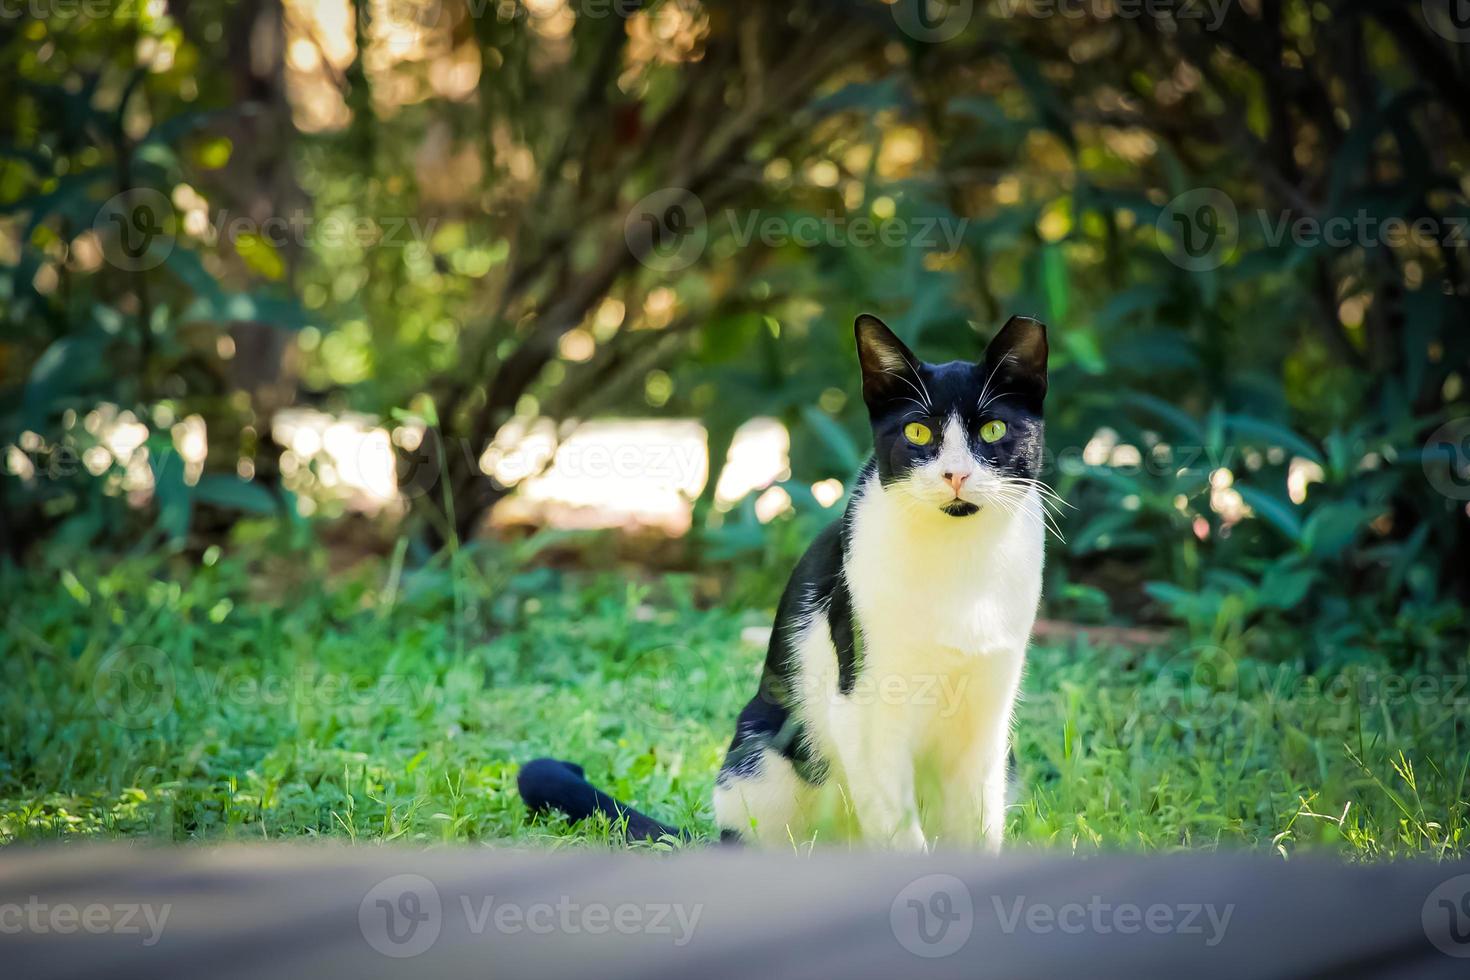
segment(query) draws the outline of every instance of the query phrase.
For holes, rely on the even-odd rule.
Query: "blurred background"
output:
[[[730,630],[757,630],[804,544],[839,511],[869,443],[850,330],[856,312],[877,311],[926,359],[974,358],[1011,313],[1036,314],[1052,328],[1047,480],[1067,501],[1050,541],[1042,638],[1214,651],[1210,656],[1294,664],[1305,676],[1358,663],[1463,676],[1470,588],[1470,175],[1470,26],[1455,0],[1361,3],[1332,0],[798,0],[790,3],[596,0],[11,0],[0,14],[0,317],[0,528],[14,613],[12,682],[37,685],[28,647],[62,642],[61,603],[86,609],[87,638],[60,644],[89,662],[145,633],[135,610],[111,625],[101,609],[136,590],[138,609],[187,608],[194,581],[208,596],[185,622],[238,625],[245,602],[287,608],[320,583],[361,583],[322,601],[333,625],[413,591],[446,596],[447,650],[498,649],[580,573],[675,589],[690,609],[755,610]],[[1449,801],[1464,791],[1463,698],[1433,703]],[[617,607],[618,629],[664,615],[640,598]],[[147,579],[185,583],[174,597],[146,601]],[[647,649],[615,646],[604,659],[646,664]],[[569,624],[600,615],[570,598]]]

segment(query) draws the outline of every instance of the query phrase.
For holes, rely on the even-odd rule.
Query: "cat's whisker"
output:
[[[1044,494],[1066,503],[1065,499],[1053,488],[1040,479],[1020,476],[1008,477],[1014,482],[1034,487]]]
[[[1065,538],[1058,527],[1045,511],[1033,510],[1020,510],[1019,513],[1011,511],[1012,516],[1017,516],[1025,519],[1051,533],[1060,541],[1065,542]]]
[[[927,412],[933,414],[932,402],[926,389],[915,385],[913,380],[899,372],[891,370],[885,370],[883,373],[889,374],[903,381],[923,399],[923,406]],[[916,373],[915,378],[919,381],[919,385],[923,385],[922,378],[918,378]]]
[[[1059,517],[1064,515],[1064,508],[1070,507],[1065,502],[1044,496],[1039,496],[1039,499],[1044,509],[1053,514]]]
[[[989,376],[983,386],[977,402],[977,411],[983,412],[990,403],[1002,396],[1003,393],[999,392],[989,398],[986,397],[992,382],[1001,367],[1011,360],[1013,355],[1008,353],[1000,359],[992,369]]]
[[[914,376],[922,390],[922,396],[926,402],[932,406],[932,399],[928,391],[927,386],[924,382],[922,375],[916,365],[911,365],[914,373]]]
[[[920,411],[920,414],[927,416],[932,414],[929,406],[921,403],[917,400],[912,398],[901,398],[900,401],[907,402],[916,405]]]
[[[1065,537],[1061,531],[1058,520],[1062,513],[1057,500],[1053,500],[1042,494],[1038,494],[1038,500],[1041,506],[1038,512],[1049,530],[1061,541],[1065,541]],[[1056,509],[1049,511],[1048,506]]]
[[[1055,506],[1056,502],[1050,499],[1043,493],[1037,492],[1037,499],[1040,507],[1034,511],[1020,509],[1031,489],[1039,489],[1038,484],[1024,478],[1004,478],[1000,484],[992,490],[993,497],[998,501],[1009,502],[1014,508],[1007,511],[1014,517],[1019,511],[1026,516],[1038,521],[1060,541],[1065,542],[1065,537],[1051,511],[1046,508],[1048,504]]]
[[[1050,486],[1038,479],[1016,476],[1009,476],[1005,478],[1008,482],[1034,488],[1049,503],[1070,509],[1075,509],[1075,507]]]

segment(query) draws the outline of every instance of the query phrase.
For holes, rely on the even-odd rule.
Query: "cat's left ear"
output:
[[[1039,401],[1045,398],[1048,383],[1047,370],[1048,351],[1047,328],[1042,322],[1032,317],[1012,316],[988,346],[981,366],[983,375],[996,391],[1006,390],[1033,397]]]

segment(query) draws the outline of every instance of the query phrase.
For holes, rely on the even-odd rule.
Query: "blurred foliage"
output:
[[[0,442],[32,461],[28,478],[9,468],[1,484],[9,548],[208,542],[243,511],[296,510],[279,485],[271,419],[285,405],[311,404],[428,421],[435,488],[414,498],[409,532],[432,544],[468,539],[506,489],[480,471],[478,454],[513,416],[663,415],[701,418],[718,462],[741,421],[771,414],[790,428],[794,517],[762,526],[748,503],[722,514],[707,489],[689,546],[702,561],[738,561],[740,595],[767,598],[824,512],[807,488],[820,479],[849,480],[867,447],[848,326],[859,309],[880,311],[927,358],[973,357],[1010,312],[1036,313],[1053,327],[1050,482],[1070,501],[1048,571],[1051,611],[1081,619],[1164,618],[1229,651],[1338,660],[1369,649],[1407,658],[1464,629],[1470,586],[1470,515],[1426,476],[1425,441],[1443,422],[1467,416],[1467,51],[1424,20],[1420,4],[1255,0],[1221,9],[1219,22],[1178,11],[1128,17],[1025,3],[985,5],[942,44],[918,40],[912,3],[650,3],[622,17],[561,4],[193,2],[120,5],[112,16],[22,20],[3,46],[3,249]],[[154,490],[133,492],[123,466],[82,467],[91,411],[106,402],[145,428]],[[135,188],[162,194],[162,262],[141,269],[105,202]],[[197,415],[210,433],[202,477],[173,460]],[[1397,238],[1362,230],[1362,219],[1425,221],[1428,233]],[[1344,240],[1280,229],[1336,218],[1357,222]],[[1227,233],[1201,261],[1198,237]]]

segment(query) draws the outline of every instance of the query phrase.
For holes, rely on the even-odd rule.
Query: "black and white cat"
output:
[[[918,850],[934,845],[999,849],[1003,830],[1010,727],[1028,640],[1040,599],[1047,490],[1040,480],[1048,348],[1044,324],[1014,316],[991,342],[981,362],[922,363],[879,318],[864,314],[855,323],[863,393],[873,431],[874,455],[861,472],[843,516],[821,533],[799,561],[780,601],[758,692],[741,713],[714,792],[714,814],[722,836],[785,846],[810,840],[828,826],[846,826],[871,845]],[[591,788],[577,766],[543,758],[523,767],[519,786],[531,809],[554,807],[577,819],[598,811],[627,819],[629,836],[685,835]]]

